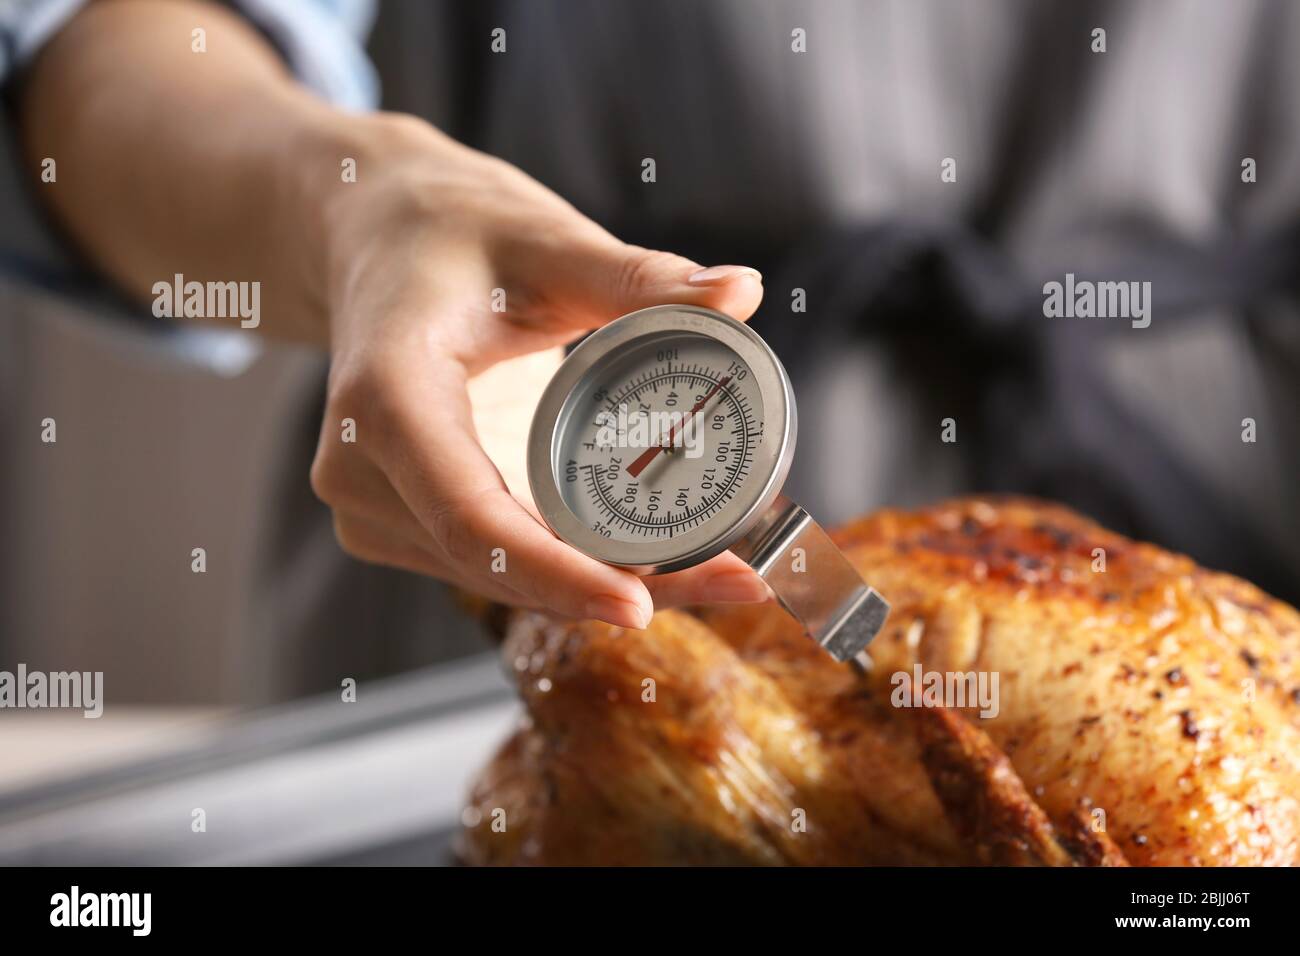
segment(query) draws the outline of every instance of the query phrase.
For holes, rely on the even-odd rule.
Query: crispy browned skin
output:
[[[1002,750],[982,731],[956,711],[941,706],[916,710],[918,738],[921,743],[921,759],[945,813],[965,845],[974,847],[982,863],[998,865],[1031,866],[1127,866],[1124,856],[1103,830],[1097,828],[1081,807],[1065,821],[1064,831],[1059,831],[1029,793]]]
[[[646,632],[520,614],[512,621],[502,653],[516,674],[531,719],[486,768],[469,800],[484,822],[467,830],[461,852],[476,863],[1030,863],[1104,865],[1232,865],[1300,863],[1300,615],[1245,582],[1201,569],[1188,559],[1117,536],[1063,508],[1025,500],[963,499],[913,513],[886,510],[852,524],[837,535],[853,563],[894,605],[888,625],[872,646],[874,669],[865,680],[827,658],[774,606],[659,613]],[[919,662],[926,671],[996,671],[1000,680],[1000,712],[993,718],[891,707],[892,675]],[[1105,550],[1105,571],[1094,570],[1094,549]]]

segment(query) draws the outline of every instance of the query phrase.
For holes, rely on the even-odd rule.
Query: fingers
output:
[[[410,542],[392,526],[360,515],[334,511],[335,538],[346,553],[363,561],[430,576],[437,576],[441,569],[430,553]]]
[[[505,489],[471,432],[467,428],[442,429],[438,435],[408,438],[390,468],[403,476],[392,479],[354,446],[325,444],[311,475],[313,487],[335,510],[335,535],[346,552],[362,560],[446,580],[511,605],[548,608],[568,617],[600,619],[624,627],[645,627],[654,608],[696,604],[761,602],[770,596],[765,583],[743,561],[728,552],[689,570],[641,579],[591,560],[553,537]],[[446,412],[420,420],[441,424],[457,420]],[[450,462],[472,463],[478,473],[447,469]],[[419,442],[434,450],[429,455],[413,454]],[[392,482],[399,481],[407,490],[399,495]]]
[[[758,603],[768,599],[770,593],[763,579],[743,561],[730,552],[726,552],[700,565],[681,571],[644,579],[657,608],[699,604],[726,603]]]
[[[506,586],[517,596],[513,603],[542,605],[570,617],[594,617],[620,626],[641,628],[648,624],[653,608],[649,593],[637,576],[599,563],[558,540],[512,497],[473,433],[463,371],[444,367],[416,403],[407,398],[386,413],[395,426],[382,455],[381,467],[410,511],[428,533],[440,563],[458,578],[479,591]]]
[[[335,511],[364,516],[394,526],[411,525],[413,530],[402,534],[422,546],[427,543],[427,536],[411,518],[409,510],[384,474],[357,445],[341,443],[331,429],[325,428],[322,433],[310,475],[310,484],[315,494]]]
[[[337,510],[334,514],[334,527],[336,539],[347,554],[365,562],[436,578],[455,586],[473,590],[490,600],[521,607],[536,608],[540,605],[527,599],[503,581],[484,584],[482,580],[469,579],[448,568],[428,547],[431,539],[407,513],[405,522],[398,524]],[[421,544],[412,544],[412,529],[418,533]]]
[[[743,321],[751,317],[762,300],[762,275],[747,266],[716,266],[707,268],[675,254],[625,244],[602,231],[574,244],[564,256],[545,259],[545,274],[532,277],[548,288],[548,298],[556,304],[555,319],[576,328],[594,328],[630,312],[660,304],[679,303],[711,308]]]

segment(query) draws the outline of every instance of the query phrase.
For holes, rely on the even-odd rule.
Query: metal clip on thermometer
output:
[[[864,650],[882,627],[889,610],[887,602],[861,578],[825,532],[804,510],[780,494],[796,448],[796,405],[789,378],[771,348],[748,326],[709,309],[669,304],[631,313],[594,332],[572,351],[545,390],[532,423],[528,451],[528,478],[540,513],[558,537],[596,559],[641,574],[666,573],[699,564],[730,548],[755,568],[793,618],[835,659],[870,667]]]

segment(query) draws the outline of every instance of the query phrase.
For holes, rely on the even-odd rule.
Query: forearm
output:
[[[227,11],[207,3],[105,0],[83,10],[43,51],[21,91],[24,149],[33,170],[47,157],[56,160],[57,180],[37,186],[53,214],[89,259],[133,294],[148,299],[154,284],[180,274],[188,281],[259,281],[261,331],[280,338],[323,342],[328,332],[324,285],[328,268],[322,222],[330,191],[344,186],[339,168],[352,140],[365,147],[356,127],[367,120],[338,113],[294,82],[263,37]],[[193,52],[190,39],[196,26],[205,29],[206,52]],[[229,326],[229,318],[208,317]]]

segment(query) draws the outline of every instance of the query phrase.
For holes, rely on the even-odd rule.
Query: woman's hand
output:
[[[677,302],[708,306],[744,321],[762,299],[761,278],[751,269],[730,266],[705,269],[682,257],[623,244],[517,168],[459,145],[417,119],[384,115],[349,120],[346,147],[357,162],[356,183],[304,182],[303,201],[316,204],[326,251],[323,280],[332,357],[327,406],[310,481],[317,495],[333,509],[336,533],[344,549],[358,558],[439,578],[499,601],[634,627],[647,625],[655,604],[765,600],[767,587],[742,561],[727,553],[688,571],[642,579],[589,558],[554,537],[536,517],[523,473],[526,438],[533,410],[567,343],[622,314],[652,305]]]

